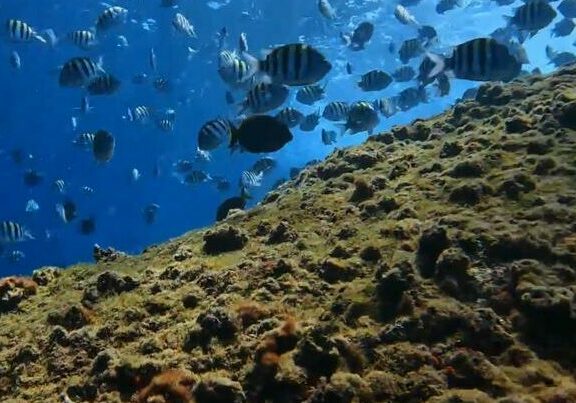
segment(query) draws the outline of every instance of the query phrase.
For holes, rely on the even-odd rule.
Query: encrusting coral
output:
[[[294,179],[267,195],[261,204],[244,213],[231,215],[213,228],[196,231],[146,250],[141,256],[127,256],[110,249],[95,248],[95,265],[79,265],[63,270],[52,267],[36,270],[31,279],[11,277],[0,281],[0,401],[9,403],[50,401],[85,402],[166,402],[227,403],[294,402],[325,403],[424,402],[532,402],[551,403],[576,402],[576,66],[569,66],[549,76],[533,75],[506,84],[490,83],[480,86],[475,100],[462,101],[442,115],[372,136],[361,146],[336,151],[323,162],[307,167]]]

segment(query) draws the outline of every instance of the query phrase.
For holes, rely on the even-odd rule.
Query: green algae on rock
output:
[[[359,147],[334,152],[326,161],[304,169],[294,181],[269,194],[261,205],[247,213],[234,215],[212,229],[193,232],[131,258],[111,249],[95,248],[96,265],[38,269],[30,279],[11,278],[0,281],[0,399],[4,402],[57,401],[61,395],[73,402],[449,402],[576,402],[576,211],[576,126],[575,121],[576,67],[571,66],[549,76],[529,76],[506,85],[488,83],[480,87],[475,101],[464,101],[442,115],[376,135]]]

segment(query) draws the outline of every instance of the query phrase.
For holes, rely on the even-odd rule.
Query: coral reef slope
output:
[[[0,401],[9,402],[71,401],[76,402],[555,402],[576,402],[576,68],[572,65],[549,76],[529,76],[506,85],[491,83],[481,86],[475,100],[461,102],[444,114],[376,135],[359,147],[334,152],[325,162],[306,168],[296,179],[268,195],[259,206],[247,212],[235,211],[215,227],[190,233],[133,257],[98,248],[96,265],[38,269],[31,278],[11,278],[0,281]]]

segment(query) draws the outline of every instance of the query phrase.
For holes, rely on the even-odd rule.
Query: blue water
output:
[[[212,184],[182,185],[172,174],[172,164],[179,159],[193,159],[198,128],[208,119],[231,116],[233,110],[224,100],[225,85],[216,73],[218,48],[215,34],[224,26],[228,28],[228,48],[235,48],[239,32],[246,32],[252,52],[259,56],[261,48],[302,40],[315,46],[327,55],[334,67],[328,78],[326,102],[336,100],[348,101],[369,100],[393,95],[414,83],[394,84],[379,93],[362,93],[356,85],[359,75],[377,67],[392,73],[401,63],[387,51],[390,40],[400,47],[402,41],[416,35],[416,29],[402,25],[393,17],[394,1],[331,1],[338,13],[338,23],[327,22],[319,15],[315,0],[234,0],[216,10],[200,0],[181,0],[178,9],[160,7],[161,0],[128,0],[111,2],[129,9],[129,22],[115,30],[93,50],[85,52],[63,41],[53,48],[38,43],[16,44],[3,40],[0,45],[0,82],[2,98],[0,113],[0,220],[11,220],[25,225],[35,236],[35,240],[3,246],[4,254],[0,261],[0,275],[27,273],[42,265],[66,265],[90,260],[94,243],[136,254],[147,246],[213,223],[218,203],[237,193],[236,185],[242,171],[249,168],[261,156],[229,152],[225,147],[213,153],[211,163],[200,167],[213,175],[225,175],[233,185],[229,193],[221,193]],[[435,1],[425,0],[410,9],[420,23],[435,26],[440,36],[440,51],[472,38],[486,35],[505,24],[503,16],[522,3],[518,0],[513,6],[501,7],[489,1],[466,2],[466,7],[439,15],[434,12]],[[90,28],[104,8],[102,3],[85,0],[1,0],[0,22],[10,18],[23,19],[39,31],[50,28],[60,37],[73,30]],[[58,84],[58,67],[72,57],[86,55],[96,58],[103,56],[105,68],[124,82],[119,92],[111,96],[90,98],[93,109],[87,116],[76,111],[83,93],[81,89],[60,88]],[[320,139],[321,127],[335,128],[324,119],[314,133],[294,131],[295,140],[274,155],[279,164],[264,180],[262,187],[254,190],[249,206],[257,203],[277,180],[288,177],[290,168],[302,166],[310,160],[323,158],[336,148],[357,144],[366,139],[366,134],[342,137],[335,146],[324,146]],[[438,98],[430,86],[431,101],[388,119],[382,118],[378,131],[442,112],[475,83],[453,79],[450,97]],[[177,115],[174,133],[165,133],[155,128],[135,125],[122,118],[127,108],[142,104],[175,109]],[[108,164],[97,164],[90,153],[79,149],[71,143],[78,133],[106,129],[115,136],[117,145],[114,157]],[[552,71],[543,50],[548,43],[558,50],[573,50],[574,34],[566,38],[550,38],[552,24],[525,44],[532,64],[526,70],[538,67],[545,72]],[[339,31],[348,32],[362,20],[369,20],[377,26],[374,37],[364,52],[351,52],[341,44]],[[132,76],[143,72],[155,76],[150,70],[148,57],[151,46],[155,49],[158,61],[158,74],[173,80],[176,86],[170,94],[158,94],[150,84],[136,85],[131,82]],[[190,40],[174,34],[171,22],[176,12],[184,13],[197,30],[198,40]],[[55,213],[55,204],[67,199],[73,200],[78,208],[78,218],[67,225]],[[46,177],[40,186],[29,188],[23,184],[23,172],[31,167]],[[151,202],[160,206],[156,222],[150,225],[143,221],[141,210]],[[92,216],[96,221],[96,231],[90,235],[80,235],[77,221]],[[15,49],[23,60],[21,70],[14,70],[7,60]],[[15,149],[22,149],[28,157],[19,165],[9,155]],[[56,178],[66,181],[66,194],[58,194],[51,185]],[[30,198],[41,206],[38,212],[25,213],[25,205]],[[7,258],[14,249],[22,252],[26,257],[16,263]],[[130,181],[130,171],[136,167],[143,176],[136,183]],[[309,114],[319,107],[306,107],[291,101],[291,105]],[[354,74],[350,77],[343,72],[347,60],[353,64]],[[141,24],[148,18],[156,21],[151,30],[145,30]],[[81,186],[91,186],[96,192],[89,196],[82,194]],[[118,46],[118,35],[126,36],[128,47]],[[189,61],[188,46],[199,50]],[[152,175],[156,164],[162,169],[159,178]],[[78,116],[77,129],[72,129],[72,116]],[[417,69],[419,57],[410,63]]]

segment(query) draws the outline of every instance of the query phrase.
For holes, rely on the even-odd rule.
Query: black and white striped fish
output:
[[[328,104],[324,109],[322,116],[326,119],[332,121],[341,121],[346,120],[349,112],[349,106],[346,102],[334,101]]]
[[[515,10],[514,16],[508,17],[509,24],[514,26],[520,30],[529,32],[533,35],[550,24],[553,21],[557,14],[553,7],[549,3],[547,0],[529,0]]]
[[[289,94],[287,87],[275,84],[259,83],[249,91],[242,105],[241,113],[248,110],[252,113],[266,113],[281,106],[286,100]]]
[[[189,37],[193,38],[197,37],[194,27],[185,16],[180,13],[177,13],[172,21],[172,25],[176,31],[181,33]]]
[[[446,59],[434,54],[427,54],[435,64],[435,66],[428,76],[433,78],[444,71],[458,78],[463,79],[477,81],[509,81],[518,76],[521,70],[521,64],[510,52],[508,47],[491,38],[478,38],[466,42],[456,46],[451,57]]]
[[[105,73],[102,66],[102,59],[95,61],[93,59],[86,57],[76,57],[69,60],[65,63],[60,71],[59,82],[60,86],[65,87],[81,87],[90,83],[97,77]]]
[[[222,144],[228,141],[231,135],[232,125],[227,119],[213,119],[203,124],[198,133],[197,139],[198,149],[206,151],[210,151],[216,149]]]
[[[119,25],[123,24],[127,18],[128,10],[122,7],[118,6],[111,6],[104,10],[98,17],[96,23],[96,29],[98,33],[101,33]]]
[[[91,149],[92,145],[94,141],[94,133],[81,133],[73,140],[73,144],[80,147],[88,149]]]
[[[58,192],[60,193],[64,193],[66,188],[66,186],[64,180],[60,179],[56,179],[53,184],[53,188]]]
[[[322,100],[325,96],[325,87],[315,84],[300,88],[297,92],[296,96],[296,100],[301,103],[308,105],[312,105],[316,102]]]
[[[263,172],[261,171],[258,173],[249,170],[247,171],[243,171],[241,175],[240,184],[241,188],[248,189],[254,187],[260,187],[262,183],[263,176]]]
[[[239,57],[234,52],[226,51],[227,50],[220,52],[218,60],[219,64],[218,72],[223,81],[230,86],[234,87],[245,82],[253,76],[253,72],[250,69],[250,67],[247,62]]]
[[[152,113],[150,108],[146,106],[141,105],[133,108],[129,108],[127,112],[127,117],[130,122],[146,123],[150,120]]]
[[[373,103],[374,108],[378,111],[384,116],[386,117],[390,117],[396,113],[397,109],[393,99],[387,98],[382,98],[375,100]]]
[[[276,116],[276,118],[290,128],[292,128],[298,125],[302,122],[304,118],[304,114],[296,109],[291,107],[287,107],[280,110]]]
[[[264,60],[258,60],[247,54],[245,56],[253,71],[263,73],[270,78],[273,83],[290,86],[298,86],[311,85],[323,79],[328,73],[331,70],[332,66],[325,56],[316,49],[306,44],[298,43],[294,43],[276,47],[266,56]]]
[[[187,184],[196,184],[208,182],[212,180],[211,176],[207,173],[203,171],[198,170],[194,170],[184,176],[183,182]]]
[[[404,25],[419,25],[419,24],[414,16],[403,6],[399,4],[395,7],[394,14],[397,20]]]
[[[28,240],[34,238],[30,231],[23,226],[18,223],[11,221],[2,221],[0,224],[0,242],[5,243],[9,243],[20,242]]]
[[[174,121],[170,119],[166,118],[161,118],[163,119],[159,119],[156,123],[158,128],[163,131],[166,132],[172,132],[174,129]]]
[[[121,84],[121,82],[114,76],[110,74],[103,74],[96,77],[88,84],[86,88],[89,94],[94,95],[110,95],[117,91]]]
[[[319,123],[320,116],[320,112],[319,110],[315,112],[305,116],[303,120],[301,121],[300,126],[299,125],[300,130],[308,132],[312,131],[316,128]]]
[[[34,39],[43,43],[48,43],[44,38],[37,34],[35,30],[29,25],[25,22],[17,19],[8,19],[5,27],[7,35],[9,40],[13,42],[30,42]]]
[[[330,131],[323,129],[322,128],[321,137],[322,143],[326,145],[331,145],[335,143],[336,143],[337,133],[334,131]]]
[[[93,32],[88,30],[76,30],[68,34],[68,39],[75,45],[80,48],[84,50],[89,50],[98,44],[98,40]]]
[[[404,41],[401,46],[399,50],[399,55],[400,59],[403,64],[407,64],[412,58],[415,58],[424,53],[425,49],[420,38],[409,39]]]
[[[358,82],[358,86],[364,91],[379,91],[383,90],[389,86],[393,82],[392,78],[388,74],[383,71],[379,70],[372,70],[362,76],[360,81]]]

